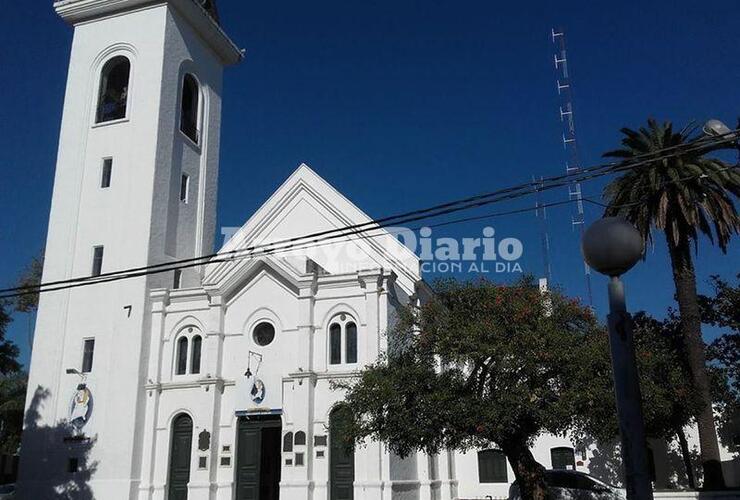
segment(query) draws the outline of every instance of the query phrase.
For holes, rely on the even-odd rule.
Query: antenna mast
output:
[[[576,174],[581,171],[581,166],[574,117],[572,85],[568,68],[565,34],[563,29],[552,29],[552,40],[555,47],[554,63],[557,74],[557,87],[560,104],[559,110],[562,127],[562,135],[563,145],[566,152],[566,174]],[[584,232],[585,220],[582,190],[580,182],[574,182],[568,185],[569,198],[575,201],[576,209],[571,218],[572,228],[578,227],[579,233],[582,238]],[[593,306],[591,283],[591,268],[583,261],[588,305]]]
[[[542,202],[541,192],[540,190],[543,184],[542,178],[538,183],[534,176],[532,177],[533,183],[537,185],[536,200],[536,216],[539,220],[539,224],[543,265],[544,278],[548,286],[552,287],[552,275],[550,259],[550,247],[549,234],[547,224],[547,213],[546,208]]]

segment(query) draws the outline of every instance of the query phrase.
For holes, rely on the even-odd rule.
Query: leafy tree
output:
[[[513,469],[525,499],[546,499],[543,465],[537,462],[529,450],[535,438],[543,433],[563,434],[576,426],[576,415],[600,410],[587,403],[601,399],[584,396],[603,387],[592,380],[611,377],[607,361],[591,362],[590,356],[609,356],[603,349],[599,350],[586,340],[603,330],[589,309],[557,292],[542,294],[530,277],[509,286],[497,285],[484,280],[475,283],[444,280],[435,284],[435,297],[418,308],[406,307],[400,311],[398,321],[388,337],[390,353],[362,371],[357,380],[335,383],[335,387],[347,390],[345,400],[352,417],[343,430],[352,442],[370,438],[387,443],[391,451],[403,457],[417,450],[433,454],[445,449],[463,450],[496,446],[504,452]],[[603,372],[589,372],[583,368],[599,367]]]
[[[29,348],[32,348],[33,340],[33,329],[39,301],[39,292],[19,295],[11,300],[12,307],[17,312],[26,314],[28,321],[28,338]],[[42,281],[42,277],[44,258],[43,250],[40,254],[34,257],[21,273],[16,283],[15,287],[31,287],[39,285]]]
[[[19,370],[20,366],[17,361],[17,357],[19,353],[17,346],[10,341],[5,339],[7,328],[12,319],[7,310],[8,305],[0,300],[0,375],[5,375]]]
[[[717,327],[729,329],[711,343],[708,349],[709,360],[726,369],[731,385],[731,389],[736,398],[740,398],[740,284],[731,285],[726,281],[715,275],[710,280],[714,289],[714,296],[706,296],[702,295],[699,297],[703,322]],[[740,281],[740,273],[736,277]]]
[[[711,488],[720,488],[724,486],[716,431],[713,417],[710,382],[706,367],[706,356],[701,333],[701,320],[691,248],[692,244],[697,248],[699,233],[704,234],[726,252],[731,236],[740,230],[740,221],[732,199],[740,194],[740,172],[727,166],[720,160],[707,157],[707,148],[684,152],[671,158],[653,161],[628,171],[605,187],[604,195],[609,204],[604,216],[622,215],[635,225],[646,241],[650,241],[653,228],[664,231],[671,261],[680,317],[680,328],[686,350],[692,381],[702,399],[702,409],[697,416],[702,460],[706,485]],[[629,160],[670,147],[682,147],[698,139],[693,129],[674,131],[670,122],[661,124],[650,118],[647,126],[636,131],[623,127],[622,147],[603,156]]]
[[[17,453],[20,443],[23,422],[25,398],[27,383],[27,375],[21,372],[17,372],[12,374],[0,376],[0,452],[8,454],[13,454]]]
[[[23,400],[25,396],[25,386],[24,377],[17,375],[20,366],[17,360],[19,350],[12,342],[5,339],[7,327],[12,320],[7,311],[8,304],[0,301],[0,452],[16,453],[19,443],[23,414]],[[18,383],[23,383],[23,391],[18,392]]]
[[[23,418],[27,380],[27,374],[20,371],[20,365],[17,360],[20,351],[13,343],[4,340],[6,328],[12,319],[7,311],[12,310],[16,312],[25,313],[29,315],[29,339],[32,326],[32,320],[38,307],[39,293],[17,296],[10,301],[0,303],[0,451],[11,454],[16,453],[20,444],[20,440],[23,424]],[[43,265],[43,253],[39,256],[35,257],[23,271],[16,284],[19,288],[40,284]]]
[[[708,355],[714,377],[714,396],[715,406],[718,410],[718,431],[723,443],[734,453],[740,453],[740,442],[737,437],[737,422],[740,422],[740,283],[732,285],[718,276],[712,276],[710,280],[714,289],[714,296],[699,296],[703,322],[728,330],[712,342],[708,347]],[[740,279],[740,274],[736,278]]]

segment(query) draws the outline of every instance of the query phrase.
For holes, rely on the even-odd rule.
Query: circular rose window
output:
[[[267,322],[261,322],[255,327],[253,333],[254,342],[260,346],[265,346],[270,344],[274,340],[275,334],[275,329],[273,325]]]

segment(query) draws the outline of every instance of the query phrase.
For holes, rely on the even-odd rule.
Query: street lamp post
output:
[[[626,481],[627,499],[632,500],[652,500],[653,496],[647,453],[647,446],[632,328],[632,319],[626,308],[624,286],[619,277],[634,266],[642,255],[644,248],[642,237],[632,225],[622,217],[606,217],[592,224],[583,236],[582,249],[586,262],[595,270],[610,277],[608,325],[617,411]]]

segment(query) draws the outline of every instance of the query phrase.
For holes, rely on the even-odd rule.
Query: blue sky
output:
[[[618,145],[620,126],[639,127],[649,115],[681,124],[716,117],[733,126],[738,115],[740,5],[733,2],[654,1],[648,2],[489,2],[376,1],[372,2],[219,1],[224,28],[248,52],[244,64],[227,70],[225,84],[218,225],[238,227],[301,162],[306,162],[371,216],[380,217],[565,171],[549,29],[556,24],[566,27],[575,95],[576,118],[584,165],[599,163],[601,153]],[[4,71],[0,159],[0,285],[11,285],[19,271],[43,245],[46,232],[68,58],[72,31],[54,15],[50,2],[15,2],[0,20],[0,66]],[[673,302],[673,283],[661,234],[655,247],[626,278],[630,309],[645,309],[660,317]],[[570,225],[571,207],[550,209],[553,278],[572,296],[585,294],[578,240]],[[433,236],[478,237],[484,225],[494,225],[497,235],[521,238],[526,250],[521,262],[525,272],[541,273],[540,234],[533,214],[437,228]],[[702,240],[696,264],[701,290],[711,273],[731,277],[738,271],[737,241],[726,256]],[[23,348],[23,362],[28,356],[26,318],[18,317],[9,334]],[[594,276],[594,302],[601,315],[606,307],[605,278]],[[482,209],[476,213],[522,208],[530,203],[521,201]],[[586,196],[601,193],[602,180],[583,185]],[[566,199],[565,188],[545,194],[545,202]],[[587,220],[600,216],[593,207],[587,207]],[[513,278],[510,274],[488,276],[499,281]]]

